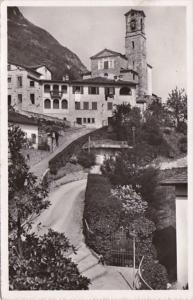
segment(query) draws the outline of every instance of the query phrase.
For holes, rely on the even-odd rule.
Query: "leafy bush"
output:
[[[88,231],[84,225],[84,231],[87,245],[98,253],[102,254],[107,262],[111,262],[111,256],[110,252],[111,248],[111,236],[117,229],[119,225],[121,206],[120,201],[114,197],[110,197],[110,193],[111,187],[109,180],[105,177],[101,175],[95,174],[89,174],[85,196],[84,218],[87,222],[90,228],[91,232]]]
[[[87,290],[90,280],[80,274],[76,264],[74,264],[70,258],[67,258],[67,253],[70,249],[75,251],[74,247],[71,245],[63,233],[58,233],[50,229],[47,234],[38,237],[34,234],[27,234],[23,242],[23,249],[22,256],[18,255],[17,242],[14,238],[9,240],[9,281],[11,290]]]
[[[152,289],[157,290],[166,290],[168,281],[167,272],[164,266],[155,261],[150,257],[145,257],[143,262],[142,265],[142,275],[145,280],[150,286]],[[141,290],[145,290],[148,289],[146,285],[145,285],[143,281],[141,281]]]
[[[161,144],[163,140],[162,132],[161,132],[159,123],[155,117],[149,116],[146,121],[143,125],[143,137],[148,144],[156,146]]]
[[[83,151],[79,152],[77,159],[79,164],[83,166],[84,168],[88,168],[94,165],[95,163],[95,156],[93,152],[90,152],[90,153],[87,151]]]

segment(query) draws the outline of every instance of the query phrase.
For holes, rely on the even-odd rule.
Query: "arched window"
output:
[[[104,73],[104,77],[108,77],[108,73]]]
[[[59,86],[57,85],[53,85],[53,91],[59,91]]]
[[[68,101],[65,99],[63,99],[62,102],[62,109],[68,109]]]
[[[53,109],[59,109],[59,100],[58,99],[54,99],[53,102]]]
[[[51,100],[49,99],[45,99],[44,104],[44,108],[46,109],[50,109],[51,107]]]
[[[131,89],[128,87],[122,87],[120,90],[120,95],[132,95]]]
[[[45,85],[44,88],[44,92],[47,92],[45,93],[50,92],[50,85]]]

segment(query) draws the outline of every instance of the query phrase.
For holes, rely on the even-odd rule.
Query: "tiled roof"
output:
[[[9,111],[8,114],[8,122],[19,124],[37,125],[38,124],[37,121],[26,116],[25,116],[13,111]]]
[[[184,170],[179,174],[169,178],[161,181],[160,184],[163,185],[172,185],[187,184],[188,180],[187,175],[187,170],[188,169]]]
[[[10,62],[7,64],[18,66],[16,67],[20,67],[28,71],[29,72],[33,73],[39,76],[41,75],[43,75],[32,68],[28,66],[25,65],[12,62],[8,61]]]
[[[107,77],[94,77],[92,78],[76,80],[71,81],[70,83],[85,83],[90,84],[88,83],[101,84],[106,84],[123,85],[135,85],[133,86],[137,85],[137,82],[133,81],[116,80],[105,78]]]
[[[137,74],[138,74],[138,72],[132,69],[121,68],[120,72],[122,73],[127,72],[131,72]]]
[[[116,55],[120,56],[125,59],[127,60],[126,56],[116,51],[114,51],[106,48],[104,49],[93,56],[90,57],[91,59],[96,58],[101,54],[106,51],[111,53],[111,55]]]

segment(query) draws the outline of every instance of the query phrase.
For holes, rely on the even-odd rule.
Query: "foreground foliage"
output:
[[[9,241],[9,250],[10,266],[9,270],[10,288],[12,290],[18,289],[19,290],[82,290],[88,289],[89,279],[80,275],[76,264],[73,263],[70,258],[66,258],[69,251],[75,251],[74,247],[69,242],[63,233],[58,233],[50,229],[47,234],[39,237],[34,234],[26,234],[23,244],[23,252],[21,256],[17,250],[17,243],[13,236]]]
[[[10,153],[9,170],[9,281],[11,290],[34,290],[47,289],[51,290],[60,289],[88,289],[89,281],[86,277],[81,276],[76,265],[67,257],[68,251],[75,251],[74,247],[70,245],[64,234],[55,232],[51,230],[46,234],[39,237],[31,232],[33,221],[42,211],[48,207],[50,203],[47,198],[48,188],[46,183],[38,182],[36,177],[30,172],[25,160],[20,151],[25,142],[25,138],[24,134],[18,126],[9,126],[9,149]]]

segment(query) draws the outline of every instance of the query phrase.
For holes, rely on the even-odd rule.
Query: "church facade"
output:
[[[108,49],[104,49],[91,57],[91,71],[84,73],[81,80],[71,80],[66,76],[60,81],[56,81],[52,80],[50,71],[44,66],[29,67],[12,65],[8,73],[8,100],[9,104],[14,106],[17,111],[30,111],[60,118],[68,121],[73,125],[77,124],[92,127],[100,127],[108,124],[108,120],[112,117],[113,110],[117,104],[129,103],[132,107],[137,106],[142,110],[146,109],[147,102],[152,98],[152,73],[151,75],[152,68],[147,62],[145,27],[145,15],[143,11],[131,9],[125,16],[126,27],[125,46],[125,52],[124,54]]]

